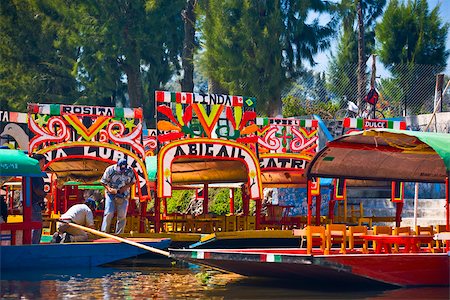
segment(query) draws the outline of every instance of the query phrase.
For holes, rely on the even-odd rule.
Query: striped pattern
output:
[[[210,94],[205,94],[181,92],[155,91],[155,96],[156,102],[163,103],[172,103],[191,104],[193,103],[209,105],[221,104],[227,106],[240,107],[244,106],[249,107],[256,107],[256,99],[252,97],[234,96],[230,95]]]
[[[256,118],[256,125],[261,126],[273,125],[286,126],[296,126],[306,128],[317,128],[318,126],[318,122],[317,120],[307,119],[300,119],[278,118]]]
[[[263,262],[282,262],[282,257],[281,255],[271,254],[267,253],[269,254],[261,254],[260,257],[260,261]]]
[[[364,129],[371,128],[386,128],[391,129],[406,130],[406,122],[404,121],[399,121],[379,120],[375,120],[359,118],[346,118],[343,120],[343,124],[344,128]],[[368,122],[372,124],[379,123],[388,124],[384,127],[366,126],[365,127],[366,122]]]
[[[191,254],[191,258],[195,259],[199,259],[201,260],[210,258],[211,254],[210,252],[200,251],[193,251]]]
[[[143,112],[142,108],[138,108],[102,107],[96,106],[64,105],[67,106],[87,109],[87,112],[80,113],[79,115],[97,115],[102,116],[108,114],[102,113],[100,109],[106,109],[115,111],[113,117],[118,118],[126,118],[143,119]],[[57,116],[61,115],[63,105],[57,104],[29,104],[28,111],[33,114],[49,115],[53,116]],[[19,123],[26,123],[26,113],[23,117],[22,115],[17,116],[17,121],[11,118],[11,121]],[[14,113],[10,113],[10,115],[12,118]],[[79,114],[74,113],[70,114],[77,115]],[[111,114],[108,115],[111,116]]]
[[[3,114],[8,114],[8,121],[10,122],[17,123],[21,123],[26,124],[27,122],[27,116],[29,116],[25,113],[16,112],[4,111],[0,111],[3,117],[5,115]],[[5,121],[5,119],[2,119],[2,121]]]

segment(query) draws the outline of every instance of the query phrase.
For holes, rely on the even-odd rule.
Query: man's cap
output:
[[[89,197],[90,198],[86,199],[84,203],[89,206],[94,207],[92,208],[96,209],[97,205],[94,199],[93,199]]]
[[[118,166],[127,166],[127,160],[123,158],[121,158],[117,163]]]

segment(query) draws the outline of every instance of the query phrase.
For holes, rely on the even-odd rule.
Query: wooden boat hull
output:
[[[341,283],[346,284],[369,283],[379,283],[397,286],[449,286],[449,254],[445,253],[395,254],[366,254],[306,255],[305,250],[298,249],[205,249],[199,250],[169,249],[173,258],[204,265],[247,276],[265,277],[291,279],[297,279],[307,282]]]
[[[54,244],[24,245],[12,246],[0,246],[1,262],[1,270],[34,269],[46,269],[75,267],[77,268],[98,266],[119,260],[136,256],[145,253],[149,251],[127,244],[110,241],[106,242],[92,243],[94,242],[78,243]],[[146,239],[140,241],[142,244],[159,249],[167,249],[171,241],[170,239]]]

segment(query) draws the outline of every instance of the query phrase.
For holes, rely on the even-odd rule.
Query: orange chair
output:
[[[364,253],[368,253],[368,241],[362,238],[361,236],[366,235],[368,230],[366,226],[349,226],[348,233],[349,247],[350,251],[354,249],[355,244],[358,244],[363,246],[363,248],[362,252]]]
[[[327,224],[326,227],[326,232],[327,242],[326,247],[325,254],[329,254],[330,251],[333,244],[340,244],[341,248],[340,253],[345,254],[346,252],[346,235],[347,229],[345,224]]]
[[[325,227],[321,226],[308,226],[306,227],[307,245],[307,254],[311,254],[312,253],[313,243],[315,239],[316,241],[319,237],[320,239],[320,249],[325,252],[325,240],[326,242],[325,233]]]
[[[408,227],[398,227],[394,228],[394,235],[400,235],[398,236],[406,235],[410,235],[411,233],[411,229],[408,225]],[[399,246],[396,242],[394,245],[395,252],[399,252]]]
[[[390,226],[374,226],[373,229],[373,234],[376,235],[392,235],[392,227]],[[376,242],[373,242],[373,249],[376,249]]]
[[[416,227],[416,231],[415,231],[417,235],[429,235],[433,236],[434,234],[433,226],[432,225],[428,226],[423,226],[417,225]],[[431,242],[426,245],[428,245],[428,249],[430,252],[434,252],[433,243]],[[420,248],[421,247],[421,243],[417,246]]]
[[[437,225],[436,228],[436,233],[449,232],[446,229],[446,225]],[[444,245],[446,242],[447,241],[437,240],[436,242],[436,246],[437,250],[441,251],[444,247]]]
[[[362,224],[367,224],[368,229],[369,228],[372,228],[372,218],[368,217],[361,217],[360,219],[359,217],[358,224],[360,226],[364,225]]]

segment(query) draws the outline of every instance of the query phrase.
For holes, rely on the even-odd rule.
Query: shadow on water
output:
[[[5,299],[87,299],[116,299],[120,298],[135,299],[151,298],[156,299],[331,299],[431,299],[449,299],[449,288],[392,289],[382,285],[364,285],[344,286],[330,283],[324,284],[309,283],[290,280],[275,280],[245,277],[235,274],[224,273],[190,264],[155,258],[151,259],[140,257],[121,261],[104,267],[85,269],[66,269],[20,272],[2,272],[0,280],[0,298]]]
[[[55,280],[59,280],[66,281],[75,278],[100,278],[116,272],[120,270],[110,267],[94,267],[92,268],[60,268],[40,270],[16,271],[2,271],[0,278],[0,280],[5,281],[34,281]]]

